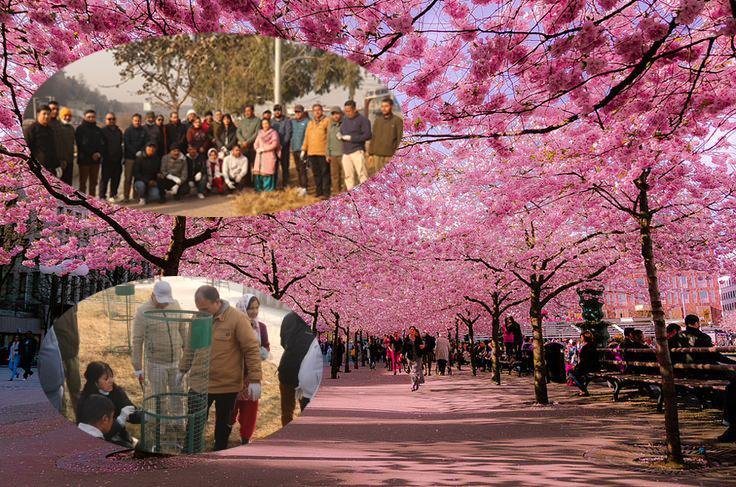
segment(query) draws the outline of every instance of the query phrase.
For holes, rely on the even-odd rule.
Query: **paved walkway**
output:
[[[256,443],[217,453],[167,459],[152,465],[104,458],[115,448],[85,435],[39,402],[44,398],[30,381],[20,390],[8,390],[0,384],[2,427],[0,431],[0,478],[15,478],[14,485],[95,485],[101,481],[111,485],[152,484],[177,486],[202,483],[233,486],[246,479],[249,485],[491,485],[726,485],[734,482],[736,467],[707,468],[678,475],[660,473],[637,465],[632,458],[647,455],[646,443],[662,439],[662,420],[650,403],[629,402],[614,405],[604,388],[593,388],[593,398],[579,398],[565,385],[550,384],[550,396],[557,403],[543,408],[532,405],[531,379],[503,376],[504,386],[490,385],[486,376],[477,379],[461,373],[450,377],[431,377],[418,392],[411,393],[407,375],[389,376],[383,369],[372,371],[362,368],[335,380],[325,378],[319,393],[304,413],[287,427]],[[736,449],[712,442],[722,428],[711,414],[683,413],[683,435],[688,445],[705,446],[710,453],[733,456]]]

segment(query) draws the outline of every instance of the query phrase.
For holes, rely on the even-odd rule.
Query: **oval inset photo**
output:
[[[116,286],[85,299],[64,313],[49,330],[41,343],[38,360],[41,382],[51,404],[83,432],[125,448],[152,453],[175,454],[217,451],[249,443],[273,433],[289,422],[305,408],[318,389],[322,377],[323,359],[321,348],[309,325],[295,313],[270,296],[239,284],[204,278],[172,277],[139,281]]]
[[[303,44],[256,35],[203,33],[158,37],[127,43],[89,55],[58,71],[38,88],[25,111],[23,131],[32,156],[51,173],[82,193],[120,205],[167,214],[203,217],[238,216],[278,212],[314,203],[354,188],[383,167],[401,144],[404,120],[396,98],[374,75],[338,55]]]

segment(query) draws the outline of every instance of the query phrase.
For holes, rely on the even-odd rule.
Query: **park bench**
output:
[[[533,370],[533,356],[532,352],[525,350],[521,350],[521,359],[501,359],[499,362],[499,371],[509,370],[507,371],[510,376],[515,369],[520,377],[523,373],[531,373]]]
[[[586,383],[603,380],[611,387],[614,401],[618,401],[623,391],[648,394],[657,400],[657,409],[660,413],[663,409],[663,398],[658,364],[653,349],[601,349],[599,351],[603,357],[600,361],[602,370],[588,375]],[[692,363],[674,363],[676,393],[678,398],[685,399],[689,397],[696,398],[702,409],[721,403],[723,395],[730,378],[736,376],[736,364],[719,364],[696,362]],[[675,348],[670,351],[675,355],[692,354],[734,352],[736,347],[712,347],[710,348]],[[631,360],[634,356],[638,360]]]

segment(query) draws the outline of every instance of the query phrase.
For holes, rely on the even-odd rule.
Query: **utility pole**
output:
[[[274,104],[281,104],[281,78],[282,40],[279,38],[275,38],[275,47],[274,70]]]

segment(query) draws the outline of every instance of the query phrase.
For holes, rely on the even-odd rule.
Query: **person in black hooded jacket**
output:
[[[281,398],[281,413],[282,427],[286,425],[293,420],[296,403],[296,389],[299,384],[299,372],[302,362],[308,351],[315,337],[307,323],[294,311],[284,317],[281,327],[281,345],[284,350],[278,368],[278,375]]]
[[[155,199],[159,197],[158,178],[163,176],[160,172],[160,160],[157,155],[156,143],[148,142],[145,147],[144,152],[134,163],[132,172],[133,174],[135,190],[140,198],[140,205],[145,205],[147,199]]]

